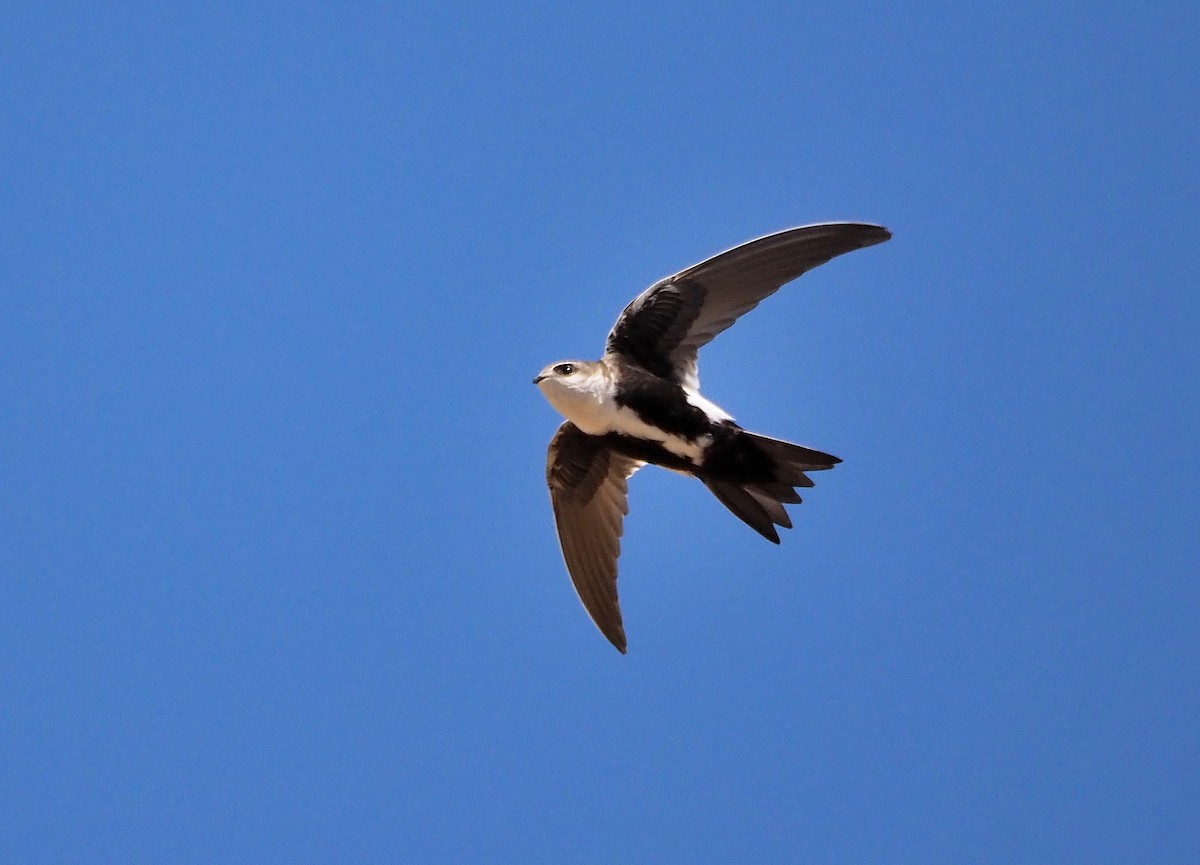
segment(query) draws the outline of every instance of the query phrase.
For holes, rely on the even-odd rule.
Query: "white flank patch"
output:
[[[728,421],[732,421],[733,417],[718,406],[697,392],[684,388],[686,399],[688,403],[702,410],[713,422]]]
[[[711,436],[703,436],[694,442],[679,436],[672,435],[657,427],[646,423],[633,411],[625,407],[617,407],[612,416],[611,425],[608,431],[619,433],[659,443],[667,450],[698,465],[708,444],[713,440]]]
[[[610,379],[598,369],[584,369],[569,377],[548,377],[539,382],[540,389],[555,408],[585,433],[592,435],[617,433],[657,443],[672,454],[699,465],[707,448],[713,442],[710,434],[693,441],[667,432],[642,420],[632,409],[616,404]],[[715,422],[733,419],[729,414],[696,392],[685,391],[687,401],[704,412],[709,419]]]

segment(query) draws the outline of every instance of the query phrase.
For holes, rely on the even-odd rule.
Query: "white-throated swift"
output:
[[[729,414],[700,394],[696,352],[781,286],[841,254],[887,241],[892,234],[881,226],[857,223],[824,223],[788,229],[746,242],[651,285],[626,307],[609,332],[604,353],[598,361],[561,361],[545,367],[533,380],[551,405],[566,418],[548,445],[547,480],[563,556],[578,596],[597,627],[624,654],[627,644],[616,589],[623,518],[627,511],[627,478],[648,463],[697,477],[732,513],[773,543],[780,543],[775,526],[793,526],[783,505],[802,502],[795,488],[814,486],[805,473],[833,468],[841,460],[826,453],[745,431]]]

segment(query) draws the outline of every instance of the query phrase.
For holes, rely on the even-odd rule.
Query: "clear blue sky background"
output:
[[[567,4],[8,4],[0,24],[0,856],[12,863],[940,863],[1200,862],[1200,279],[1200,16],[1194,3],[1006,3],[655,3],[631,9]],[[883,222],[896,239],[838,260],[791,285],[705,350],[704,390],[750,428],[824,448],[846,459],[813,489],[778,549],[736,521],[696,482],[654,469],[634,477],[620,581],[631,652],[620,657],[585,618],[560,561],[543,479],[544,448],[559,420],[529,381],[550,360],[596,355],[618,310],[651,281],[755,235],[830,218]]]

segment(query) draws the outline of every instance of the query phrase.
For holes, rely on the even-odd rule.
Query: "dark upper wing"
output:
[[[599,438],[585,434],[569,421],[562,424],[549,445],[547,457],[547,480],[564,560],[580,600],[598,628],[623,654],[626,650],[626,640],[617,595],[617,567],[624,516],[628,511],[626,479],[643,464],[618,454]]]
[[[696,365],[697,350],[784,284],[839,255],[885,241],[892,235],[882,226],[856,223],[825,223],[789,229],[748,242],[703,261],[651,286],[628,305],[609,333],[606,351],[622,355],[653,373],[674,380],[687,387],[699,389]]]

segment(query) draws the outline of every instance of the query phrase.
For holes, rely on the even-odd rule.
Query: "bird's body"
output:
[[[702,461],[706,437],[710,437],[714,424],[733,418],[698,393],[690,393],[677,383],[652,374],[616,355],[591,363],[573,362],[574,374],[566,376],[554,373],[556,365],[543,372],[539,384],[550,403],[584,433],[595,436],[614,434],[658,443],[672,455],[698,463]]]
[[[775,526],[792,527],[783,505],[802,501],[794,488],[813,486],[805,472],[827,469],[841,461],[828,454],[742,430],[729,414],[700,393],[695,359],[698,349],[785,283],[837,255],[887,240],[890,234],[879,226],[851,223],[832,223],[787,230],[741,245],[653,285],[628,305],[609,333],[605,354],[597,361],[564,361],[545,367],[534,380],[548,400],[566,419],[549,445],[547,478],[564,558],[581,601],[601,631],[623,653],[627,646],[616,593],[617,561],[623,517],[627,511],[626,479],[642,465],[652,464],[699,478],[730,511],[772,542],[780,543]]]

